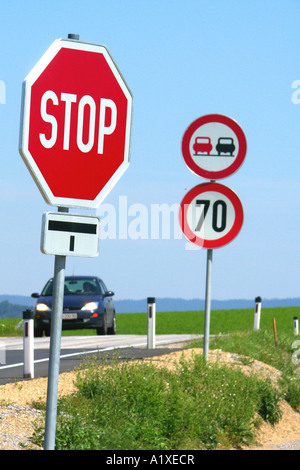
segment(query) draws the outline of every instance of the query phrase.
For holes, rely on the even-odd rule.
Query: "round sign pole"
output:
[[[62,321],[63,304],[64,294],[64,286],[65,274],[66,256],[55,255],[53,286],[53,301],[51,319],[50,346],[48,376],[46,413],[44,446],[44,450],[55,450],[55,445],[57,410],[58,386],[59,375]],[[58,208],[58,212],[68,212],[68,208]]]
[[[205,304],[205,308],[204,331],[204,346],[203,350],[206,361],[208,361],[209,342],[210,324],[211,297],[211,285],[212,267],[213,249],[207,249],[207,256],[206,277],[206,281]]]
[[[55,255],[54,267],[53,290],[50,339],[49,364],[48,373],[47,396],[46,409],[45,432],[44,441],[44,450],[54,450],[55,446],[57,411],[58,387],[60,360],[61,339],[64,290],[66,256]],[[68,212],[69,208],[58,207],[58,212]],[[73,35],[69,34],[68,39],[79,39],[79,35]]]

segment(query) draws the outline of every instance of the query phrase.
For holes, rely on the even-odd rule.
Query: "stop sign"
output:
[[[68,39],[58,39],[50,47],[24,80],[23,87],[20,138],[19,151],[47,203],[57,206],[96,208],[111,190],[129,165],[129,151],[132,105],[132,95],[106,48],[100,45]]]

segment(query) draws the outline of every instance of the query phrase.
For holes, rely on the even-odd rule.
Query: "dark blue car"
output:
[[[116,334],[116,317],[113,299],[114,292],[108,290],[103,281],[99,278],[95,276],[65,276],[62,330],[87,329],[96,329],[97,335]],[[51,313],[52,301],[53,279],[50,279],[45,286],[40,294],[35,293],[31,296],[38,299],[35,307],[34,324],[34,333],[36,337],[42,337],[45,332],[46,337],[50,335]]]

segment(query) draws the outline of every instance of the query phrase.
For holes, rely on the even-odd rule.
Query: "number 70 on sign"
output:
[[[232,190],[225,186],[217,183],[212,182],[198,185],[189,191],[182,200],[179,213],[179,222],[182,230],[186,238],[191,242],[204,248],[217,248],[225,245],[234,239],[241,229],[243,222],[243,210],[242,205],[238,197]]]

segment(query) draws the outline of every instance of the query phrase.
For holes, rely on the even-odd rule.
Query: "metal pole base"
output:
[[[47,396],[45,433],[44,448],[46,450],[55,450],[55,445],[56,426],[57,410],[58,384],[59,375],[61,339],[62,321],[63,302],[64,292],[65,264],[66,258],[67,257],[55,255],[55,261],[53,287],[53,301],[51,318],[50,347]]]
[[[211,283],[212,261],[213,249],[207,249],[207,260],[206,283],[206,287],[205,308],[205,312],[204,335],[204,355],[207,362],[208,360],[209,343],[210,325],[210,320],[211,298]]]

